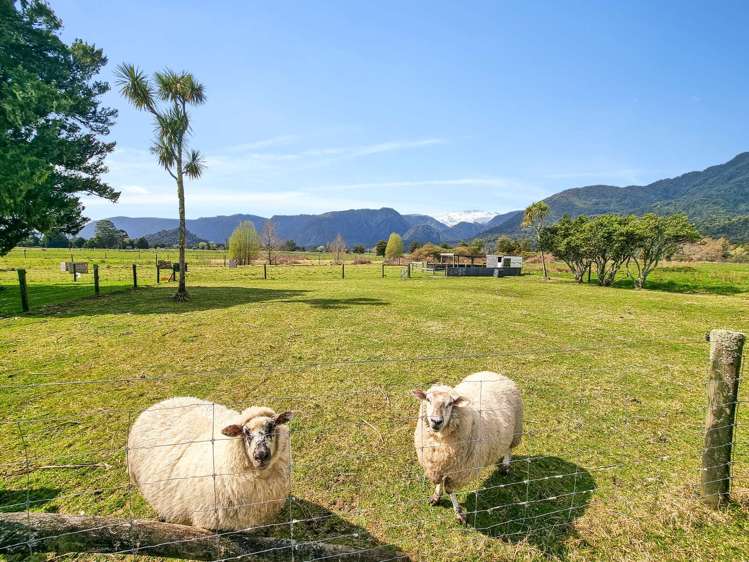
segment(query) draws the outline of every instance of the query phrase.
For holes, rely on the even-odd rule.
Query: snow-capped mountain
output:
[[[497,213],[488,211],[474,210],[469,210],[465,211],[454,211],[441,214],[435,216],[439,221],[451,227],[462,222],[485,224],[494,217]]]

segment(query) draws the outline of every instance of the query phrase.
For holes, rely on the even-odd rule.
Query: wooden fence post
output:
[[[72,273],[74,282],[78,281],[77,280],[77,273],[76,268],[76,264],[73,260],[72,265]]]
[[[133,287],[135,289],[137,289],[138,285],[137,278],[137,266],[134,262],[132,265],[132,269]]]
[[[745,340],[744,333],[722,330],[712,330],[709,335],[710,346],[709,375],[707,386],[708,403],[705,424],[705,437],[702,458],[702,475],[701,484],[703,500],[711,507],[717,508],[728,502],[731,486],[731,466],[735,421],[742,353]]]
[[[344,279],[345,277],[345,264],[343,263],[341,263],[341,279]]]
[[[267,280],[267,264],[263,264],[263,271],[264,279]]]
[[[93,268],[94,288],[95,296],[99,296],[100,292],[99,275],[99,268],[98,264],[93,264]]]
[[[18,269],[17,271],[18,275],[20,292],[21,302],[21,307],[23,312],[28,312],[29,310],[28,294],[27,290],[26,273],[26,269]]]
[[[160,284],[160,270],[158,262],[158,254],[156,254],[156,280],[157,284]]]
[[[381,276],[383,279],[385,276],[385,265],[383,261],[382,265],[382,269]]]

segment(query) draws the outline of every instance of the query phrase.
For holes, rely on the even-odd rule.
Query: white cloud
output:
[[[240,152],[264,149],[269,147],[290,144],[300,139],[297,135],[282,135],[275,137],[229,146],[222,149],[228,152]]]
[[[416,140],[398,140],[366,145],[362,145],[308,149],[291,153],[274,153],[256,152],[245,155],[258,160],[284,161],[314,158],[359,157],[377,154],[418,148],[435,145],[446,144],[447,140],[438,138],[429,138]]]
[[[520,186],[518,182],[504,178],[473,178],[469,177],[465,178],[432,180],[409,180],[399,181],[377,182],[354,183],[348,184],[336,184],[312,188],[317,191],[338,190],[375,189],[386,188],[408,188],[441,187],[471,186],[478,187],[509,188],[514,188]]]

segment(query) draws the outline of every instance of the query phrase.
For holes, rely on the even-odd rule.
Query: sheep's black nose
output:
[[[430,426],[434,429],[438,429],[442,426],[443,422],[443,417],[439,416],[441,417],[430,417],[429,420]]]
[[[254,456],[255,460],[259,462],[263,462],[267,461],[270,457],[270,453],[268,449],[262,448],[264,449],[259,449],[255,451]]]

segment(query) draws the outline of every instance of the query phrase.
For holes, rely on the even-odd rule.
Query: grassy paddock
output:
[[[572,283],[560,273],[549,283],[534,275],[506,279],[423,277],[403,280],[394,268],[383,281],[376,265],[349,267],[344,281],[335,267],[278,268],[270,280],[260,280],[261,268],[195,268],[190,274],[192,301],[182,305],[170,301],[173,285],[149,286],[35,309],[31,314],[0,317],[0,404],[3,414],[0,509],[50,511],[131,517],[153,515],[126,478],[124,445],[129,424],[148,405],[173,395],[193,395],[240,408],[256,403],[297,413],[292,425],[294,466],[293,501],[268,533],[289,537],[293,518],[293,537],[383,549],[383,559],[398,552],[425,560],[516,560],[549,559],[716,560],[746,558],[749,548],[746,490],[749,483],[749,431],[744,431],[746,416],[741,408],[734,470],[736,502],[717,514],[702,507],[697,497],[707,351],[703,333],[717,326],[749,331],[747,294],[685,294],[680,292],[624,290]],[[432,509],[425,502],[431,490],[416,463],[412,442],[417,407],[408,390],[439,380],[453,385],[470,372],[485,369],[501,371],[517,379],[526,400],[527,433],[507,478],[489,468],[459,496],[470,513],[466,529],[456,524],[448,503]],[[698,274],[713,275],[709,267],[694,264]],[[63,465],[91,465],[78,468],[43,468]],[[70,281],[65,291],[82,289]]]
[[[20,298],[15,268],[26,268],[31,308],[52,304],[58,304],[92,295],[93,291],[92,265],[99,264],[101,292],[105,293],[126,289],[132,286],[132,263],[137,265],[139,287],[156,285],[156,260],[177,261],[177,250],[143,250],[63,249],[17,248],[0,259],[0,315],[20,313]],[[667,262],[650,276],[647,287],[652,290],[682,293],[736,295],[749,292],[749,264],[723,263]],[[217,250],[189,250],[187,256],[190,282],[198,284],[241,282],[263,279],[264,273],[262,262],[234,269],[224,268],[225,252]],[[330,254],[311,252],[281,252],[277,256],[281,264],[266,267],[269,280],[327,280],[341,277],[341,266],[333,263]],[[369,254],[361,256],[349,254],[344,256],[346,279],[367,278],[376,279],[381,277],[381,259]],[[89,273],[83,275],[74,283],[71,274],[59,272],[60,262],[72,260],[89,263]],[[563,262],[549,262],[549,273],[556,279],[568,280],[573,278]],[[616,288],[633,289],[633,281],[622,271],[615,282]],[[527,259],[524,270],[527,274],[540,275],[540,263]],[[400,277],[402,268],[395,266],[386,266],[386,277]],[[160,278],[166,282],[171,272],[162,269]],[[432,276],[414,268],[414,277]],[[353,259],[371,260],[368,264],[354,264]],[[595,273],[591,283],[597,283]]]

